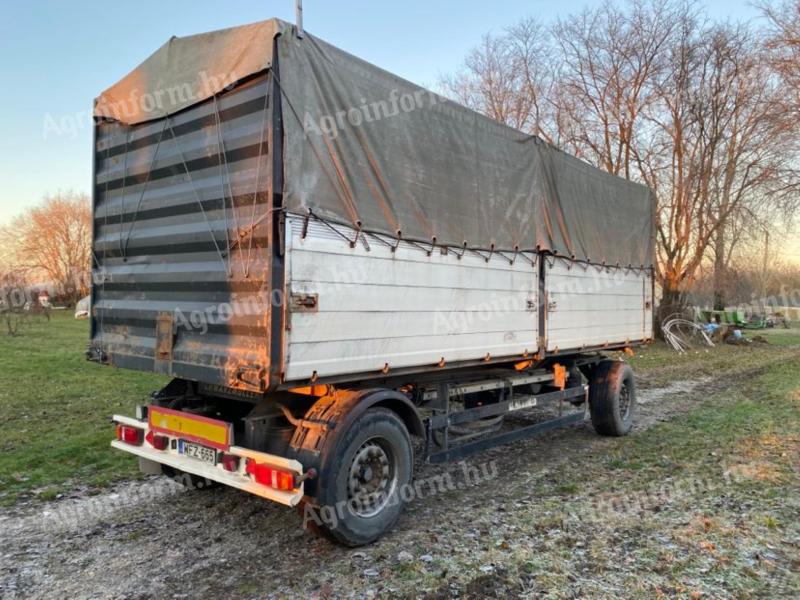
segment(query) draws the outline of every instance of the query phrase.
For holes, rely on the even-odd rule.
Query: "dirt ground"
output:
[[[754,382],[775,362],[798,362],[798,348],[785,348],[729,373],[700,374],[663,385],[657,371],[641,379],[636,432],[624,441],[596,436],[589,423],[476,455],[468,463],[417,467],[416,478],[424,482],[446,475],[456,484],[450,489],[425,488],[410,504],[392,532],[371,546],[354,550],[338,547],[303,530],[300,517],[292,511],[233,490],[186,491],[164,478],[128,482],[93,496],[81,489],[54,503],[29,502],[0,510],[0,588],[3,598],[214,598],[514,597],[557,598],[681,597],[694,598],[798,597],[800,562],[800,504],[797,439],[784,437],[776,449],[761,440],[746,457],[730,450],[703,449],[701,458],[680,462],[645,443],[663,427],[682,420],[710,398],[725,398]]]

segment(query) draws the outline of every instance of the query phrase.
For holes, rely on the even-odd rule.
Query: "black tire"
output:
[[[373,542],[393,526],[403,510],[403,498],[408,492],[413,470],[413,450],[408,430],[395,413],[383,408],[373,408],[368,410],[350,425],[337,441],[330,455],[324,458],[325,467],[321,470],[316,497],[316,519],[311,519],[336,541],[347,546],[359,546]]]
[[[635,382],[632,368],[627,364],[622,362],[608,360],[600,362],[592,373],[590,381],[589,404],[592,423],[597,433],[606,436],[623,436],[628,434],[632,427],[637,407]]]
[[[204,490],[211,489],[220,485],[216,482],[197,475],[191,474],[162,464],[161,469],[163,475],[168,477],[190,490]]]

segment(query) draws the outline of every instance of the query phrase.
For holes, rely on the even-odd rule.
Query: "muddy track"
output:
[[[468,469],[459,464],[439,466],[419,465],[415,476],[422,481],[447,475],[456,483],[455,489],[425,494],[410,503],[393,531],[371,546],[355,550],[342,548],[306,533],[294,512],[233,490],[186,491],[164,478],[126,483],[94,497],[81,495],[48,504],[28,504],[0,511],[0,594],[4,598],[46,598],[54,596],[82,598],[184,598],[223,596],[227,598],[421,596],[479,596],[481,590],[497,596],[528,594],[522,581],[507,582],[497,557],[504,544],[533,543],[548,532],[541,529],[544,517],[537,507],[536,487],[566,461],[603,456],[609,444],[585,422],[569,429],[552,432],[532,440],[472,456]],[[795,351],[778,353],[768,362],[719,377],[681,381],[664,388],[640,387],[636,433],[689,411],[705,398],[759,375],[773,360],[787,360],[799,354]],[[415,585],[420,578],[430,583],[422,590]]]

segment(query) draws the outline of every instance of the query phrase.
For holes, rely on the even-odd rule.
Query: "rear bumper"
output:
[[[212,465],[180,454],[171,444],[166,450],[158,450],[150,446],[145,442],[138,446],[116,440],[111,442],[112,447],[150,461],[211,480],[267,499],[288,506],[296,506],[304,496],[304,486],[301,481],[298,487],[290,491],[278,490],[255,482],[244,470],[244,464],[248,458],[260,463],[265,463],[302,474],[304,469],[298,461],[234,446],[232,446],[224,453],[240,457],[239,469],[235,472],[226,471],[221,464]],[[141,429],[145,434],[148,430],[148,422],[119,415],[115,415],[112,419],[115,423]]]

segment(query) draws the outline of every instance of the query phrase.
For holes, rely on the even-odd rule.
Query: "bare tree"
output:
[[[768,49],[772,68],[782,79],[789,95],[787,104],[785,108],[793,112],[795,120],[800,116],[800,0],[784,0],[780,2],[762,2],[757,4],[768,23],[768,28],[766,32],[766,48]]]
[[[655,192],[657,201],[656,222],[657,272],[666,311],[683,304],[686,293],[702,266],[713,274],[718,305],[724,304],[729,267],[736,247],[746,235],[777,215],[790,216],[798,203],[798,138],[795,114],[786,110],[800,87],[781,85],[776,72],[786,81],[800,81],[796,60],[800,49],[800,0],[776,9],[764,9],[773,21],[772,38],[766,50],[752,24],[710,23],[696,5],[675,0],[635,0],[622,4],[608,3],[559,20],[549,31],[530,19],[498,36],[489,36],[470,55],[462,72],[446,81],[445,89],[459,100],[507,124],[532,132],[609,172],[648,184]]]
[[[481,44],[470,52],[461,71],[453,75],[441,78],[440,85],[444,92],[459,102],[500,122],[520,130],[537,135],[549,141],[553,140],[553,108],[551,104],[553,77],[551,66],[552,49],[548,30],[534,19],[528,18],[498,35],[488,34],[483,37]]]
[[[678,11],[669,0],[656,0],[649,2],[635,0],[623,8],[610,2],[559,21],[553,29],[561,55],[559,104],[570,118],[574,137],[566,142],[568,149],[612,173],[630,179],[639,177],[637,164],[646,149],[638,147],[641,142],[646,142],[643,112],[655,101],[654,84],[665,67],[665,51],[672,38],[678,19]]]
[[[0,232],[7,261],[30,279],[45,278],[57,286],[59,292],[74,301],[86,294],[88,289],[86,274],[90,268],[91,238],[92,233],[90,201],[85,194],[62,193],[46,197],[40,205],[30,209],[16,218]]]

